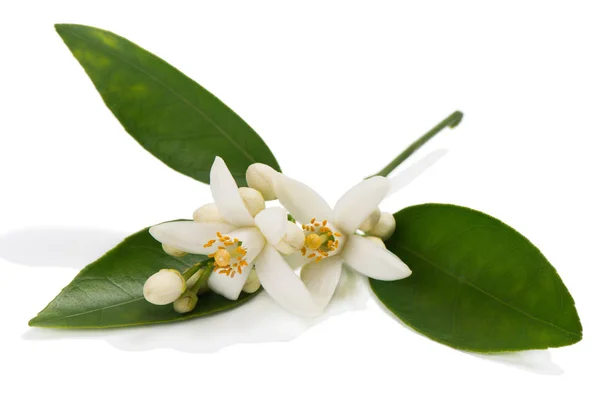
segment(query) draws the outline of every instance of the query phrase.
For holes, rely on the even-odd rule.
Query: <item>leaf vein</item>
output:
[[[547,325],[573,336],[577,337],[579,334],[568,330],[548,321],[544,320],[514,306],[488,292],[463,278],[457,276],[451,272],[437,265],[418,252],[414,251],[406,246],[401,245],[398,247],[406,251],[451,277],[470,286],[474,289],[503,305],[512,309],[522,314],[531,319]]]

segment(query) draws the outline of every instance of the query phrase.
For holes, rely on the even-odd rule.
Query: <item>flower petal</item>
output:
[[[333,213],[330,207],[324,199],[308,186],[298,181],[281,174],[277,174],[274,178],[274,182],[276,194],[280,202],[291,214],[297,221],[304,224],[309,223],[312,218],[316,218],[320,221],[325,220],[331,220],[333,217]]]
[[[203,247],[209,239],[214,239],[217,232],[226,233],[230,231],[234,228],[232,225],[224,223],[200,223],[192,221],[176,221],[172,222],[168,222],[153,226],[149,230],[150,234],[158,241],[186,252],[194,254],[208,254],[213,253],[216,247],[211,247],[207,248]]]
[[[380,247],[361,236],[353,235],[348,238],[347,243],[341,255],[345,263],[357,271],[371,278],[375,279],[388,281],[397,280],[408,277],[412,273],[408,266],[404,263],[395,255],[387,250]]]
[[[285,235],[287,223],[287,212],[282,207],[271,207],[263,210],[258,213],[255,218],[255,224],[265,237],[270,244],[278,244]]]
[[[389,191],[390,185],[388,178],[377,176],[362,181],[344,194],[335,205],[334,212],[334,224],[338,227],[345,233],[349,235],[353,234],[361,224],[378,206]]]
[[[314,301],[320,308],[325,308],[333,295],[339,282],[342,270],[342,258],[338,255],[315,262],[304,265],[301,272],[301,278],[311,293]]]
[[[297,275],[273,246],[267,244],[255,262],[255,267],[262,286],[273,299],[286,309],[295,314],[305,316],[314,316],[319,314],[323,311],[315,303],[309,291],[305,285]]]
[[[232,300],[238,299],[240,293],[252,269],[254,261],[265,245],[265,239],[256,227],[238,229],[227,234],[232,238],[238,238],[242,243],[242,247],[247,249],[245,258],[249,266],[244,267],[241,274],[237,274],[232,278],[224,274],[220,274],[217,272],[212,273],[209,278],[208,283],[209,288],[218,294]]]
[[[239,193],[237,184],[223,160],[217,156],[211,168],[210,177],[210,186],[212,194],[218,209],[219,214],[228,222],[239,227],[253,226],[254,222],[253,218],[248,211]]]
[[[283,257],[290,267],[294,270],[300,268],[304,265],[311,261],[311,260],[306,258],[306,256],[304,256],[298,251],[288,255],[283,255]]]
[[[408,185],[419,176],[432,166],[448,152],[446,149],[440,149],[431,152],[394,176],[389,178],[391,186],[387,196],[390,196]]]

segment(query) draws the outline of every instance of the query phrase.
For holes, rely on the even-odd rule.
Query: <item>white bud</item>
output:
[[[256,163],[249,166],[246,173],[246,179],[248,186],[257,190],[261,193],[264,199],[268,201],[277,199],[273,183],[273,178],[276,172],[274,169],[267,165],[259,163]]]
[[[250,213],[253,217],[261,211],[265,209],[265,200],[262,195],[258,190],[252,188],[242,187],[239,189],[239,193],[246,207]]]
[[[168,254],[175,257],[181,257],[186,256],[187,252],[177,249],[178,248],[163,243],[162,246],[163,250]]]
[[[225,222],[225,220],[219,213],[217,207],[215,203],[208,203],[199,208],[194,212],[193,217],[194,221],[202,223],[219,222]]]
[[[276,249],[283,254],[288,255],[299,250],[304,244],[305,240],[305,236],[303,232],[294,222],[288,221],[286,225],[286,231],[284,236],[280,242],[275,245]]]
[[[367,233],[371,236],[375,236],[380,238],[383,240],[387,240],[394,233],[396,226],[395,220],[392,214],[386,212],[382,212],[379,220],[376,226],[370,231]]]
[[[378,237],[370,236],[369,236],[365,238],[370,241],[376,245],[381,248],[386,249],[386,247],[382,239]]]
[[[197,295],[190,291],[185,291],[183,295],[173,302],[173,307],[176,312],[183,314],[192,311],[195,307],[198,301]]]
[[[146,300],[151,303],[157,305],[165,305],[173,302],[179,298],[186,289],[186,284],[185,280],[179,271],[172,269],[162,269],[147,279],[143,288],[143,294]]]
[[[376,208],[363,222],[359,227],[359,229],[365,232],[367,232],[374,228],[379,221],[381,214],[380,208]]]
[[[242,289],[245,293],[253,293],[257,291],[260,287],[260,282],[257,274],[255,269],[253,268],[248,277]]]

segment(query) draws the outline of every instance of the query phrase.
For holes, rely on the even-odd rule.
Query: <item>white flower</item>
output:
[[[318,307],[323,308],[327,305],[333,294],[339,281],[343,262],[358,272],[375,279],[392,281],[408,277],[412,272],[397,256],[368,239],[355,233],[361,224],[374,212],[390,190],[390,181],[386,178],[378,176],[363,181],[344,194],[332,210],[322,197],[306,185],[283,175],[277,175],[275,185],[275,190],[280,202],[302,225],[306,235],[305,244],[301,251],[290,255],[288,259],[292,267],[300,266],[307,262],[302,268],[301,277]],[[268,291],[272,284],[263,284],[264,288]]]
[[[179,250],[194,254],[204,254],[215,258],[215,272],[209,277],[208,285],[214,292],[232,300],[237,300],[254,266],[260,283],[274,300],[289,310],[300,315],[318,315],[323,309],[314,302],[312,296],[301,280],[291,269],[276,247],[284,240],[289,248],[297,237],[291,236],[286,211],[280,207],[273,207],[262,210],[253,218],[240,195],[237,185],[223,160],[217,156],[212,166],[210,176],[210,187],[218,212],[218,216],[211,214],[211,220],[222,217],[223,221],[217,222],[177,221],[160,224],[151,228],[150,233],[157,240]],[[303,233],[296,226],[298,233]]]

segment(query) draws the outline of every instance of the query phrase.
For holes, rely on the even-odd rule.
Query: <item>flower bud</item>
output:
[[[369,236],[365,238],[370,241],[376,245],[381,248],[386,249],[386,247],[382,239],[378,237],[370,236]]]
[[[367,232],[374,228],[379,221],[381,214],[380,208],[376,208],[363,222],[359,227],[359,229],[365,232]]]
[[[383,240],[387,240],[394,233],[396,226],[395,220],[392,214],[386,212],[382,212],[379,220],[376,226],[370,231],[367,233],[371,236],[379,237]]]
[[[253,293],[257,291],[260,287],[260,282],[257,274],[255,269],[253,268],[250,273],[242,289],[244,292],[249,293]]]
[[[187,252],[177,249],[178,248],[163,243],[162,246],[163,250],[168,254],[175,257],[181,257],[186,256]]]
[[[203,223],[218,222],[226,222],[224,218],[219,214],[217,207],[215,203],[208,203],[199,208],[194,212],[193,217],[193,221]]]
[[[250,213],[253,217],[261,211],[265,209],[265,200],[262,195],[258,190],[252,188],[242,187],[239,189],[239,193],[246,207]]]
[[[273,178],[276,172],[274,169],[267,165],[260,163],[256,163],[249,166],[246,173],[246,179],[248,186],[257,190],[261,193],[264,199],[268,201],[277,199],[273,184]]]
[[[288,255],[299,250],[304,244],[305,240],[305,236],[301,229],[294,223],[289,220],[286,225],[286,231],[284,236],[280,242],[275,245],[276,249],[283,254]]]
[[[143,288],[143,294],[145,299],[149,302],[156,305],[165,305],[173,302],[179,298],[186,289],[186,283],[181,273],[173,269],[162,269],[147,279]]]
[[[185,291],[183,295],[173,302],[173,307],[176,312],[182,314],[187,313],[193,310],[198,302],[198,296],[191,291]]]

